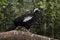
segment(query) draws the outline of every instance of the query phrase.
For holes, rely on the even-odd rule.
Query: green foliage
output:
[[[28,12],[26,11],[31,11],[32,9],[32,12],[34,8],[39,7],[43,8],[44,9],[40,11],[42,12],[38,15],[39,19],[35,24],[31,26],[30,31],[37,34],[48,36],[53,38],[57,38],[60,39],[60,0],[34,0],[36,1],[32,0],[0,0],[0,30],[1,32],[5,30],[9,27],[13,25],[13,20],[17,17],[23,15],[23,13]],[[22,27],[18,28],[21,30],[21,29],[24,30],[25,28],[22,29]]]

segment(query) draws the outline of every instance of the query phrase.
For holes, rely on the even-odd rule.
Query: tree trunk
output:
[[[0,40],[58,40],[56,39],[55,39],[43,36],[30,33],[31,32],[26,32],[13,30],[13,31],[4,32],[0,33]]]

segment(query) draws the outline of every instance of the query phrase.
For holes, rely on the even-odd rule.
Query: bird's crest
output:
[[[35,8],[34,11],[34,12],[39,11],[40,11],[39,8]]]

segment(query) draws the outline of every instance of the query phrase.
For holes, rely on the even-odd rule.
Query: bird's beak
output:
[[[42,10],[37,10],[40,11]]]

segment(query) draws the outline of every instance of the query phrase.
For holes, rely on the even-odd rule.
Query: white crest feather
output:
[[[37,8],[35,8],[34,11],[35,13],[36,10],[41,11]]]
[[[31,18],[32,20],[32,16],[27,16],[29,17],[25,17],[23,21],[24,22],[26,22],[30,20]]]

